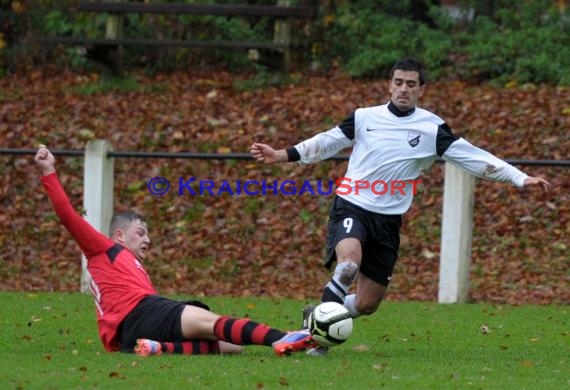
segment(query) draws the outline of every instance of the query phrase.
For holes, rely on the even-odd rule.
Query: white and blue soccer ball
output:
[[[353,328],[353,320],[347,308],[340,304],[335,302],[325,302],[316,306],[313,312],[309,315],[308,326],[314,340],[324,346],[335,346],[343,343],[351,336]]]

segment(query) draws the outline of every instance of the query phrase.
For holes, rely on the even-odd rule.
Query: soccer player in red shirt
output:
[[[55,168],[55,158],[45,145],[40,145],[34,159],[42,172],[41,180],[57,214],[62,223],[74,238],[87,258],[87,269],[91,278],[91,290],[95,302],[100,339],[107,351],[135,352],[143,356],[167,353],[188,354],[240,353],[243,345],[261,345],[273,347],[276,354],[281,356],[316,346],[309,332],[305,330],[288,333],[245,318],[235,318],[217,314],[209,310],[208,306],[199,301],[178,301],[159,296],[141,262],[147,257],[150,241],[144,217],[134,212],[117,213],[111,221],[110,238],[95,229],[79,214],[75,211],[58,178]]]

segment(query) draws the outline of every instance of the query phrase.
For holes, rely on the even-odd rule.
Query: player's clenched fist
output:
[[[251,145],[250,153],[255,160],[259,162],[263,162],[269,164],[279,162],[287,162],[287,155],[285,150],[276,150],[268,145],[260,143],[255,143]]]
[[[49,150],[46,145],[40,144],[36,153],[35,158],[36,163],[41,169],[43,175],[48,175],[55,172],[54,163],[55,163],[55,159],[53,155]]]

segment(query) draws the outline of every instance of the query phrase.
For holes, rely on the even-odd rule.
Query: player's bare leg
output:
[[[387,290],[387,287],[380,284],[361,273],[359,273],[357,281],[356,293],[354,299],[354,308],[350,307],[346,307],[352,312],[355,308],[358,313],[364,315],[368,315],[373,314],[377,310],[385,295]]]
[[[343,304],[348,291],[354,282],[357,276],[362,257],[362,249],[360,241],[354,238],[345,238],[337,244],[335,250],[337,258],[337,263],[332,277],[325,287],[322,295],[321,302],[327,302],[331,301]]]
[[[355,238],[344,238],[336,246],[335,250],[337,258],[337,264],[333,275],[331,279],[325,287],[321,298],[321,302],[327,302],[331,301],[343,304],[350,288],[359,274],[358,271],[362,257],[362,247],[360,241]],[[321,346],[308,350],[307,354],[314,356],[322,356],[326,355],[328,351],[328,347],[324,346]],[[308,306],[304,309],[303,316],[303,324],[305,327],[307,318],[314,306]]]

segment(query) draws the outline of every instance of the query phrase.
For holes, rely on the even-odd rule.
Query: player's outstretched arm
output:
[[[544,179],[539,177],[534,177],[528,176],[524,181],[523,187],[534,186],[540,186],[544,192],[548,192],[550,188],[550,183]]]
[[[53,206],[55,211],[62,223],[75,239],[78,243],[84,253],[88,257],[108,249],[113,244],[112,240],[96,230],[74,209],[57,176],[58,175],[50,175],[56,173],[55,166],[55,159],[53,155],[45,145],[40,145],[34,158],[36,163],[41,170],[43,175],[41,180]]]
[[[40,168],[44,176],[48,175],[55,172],[55,158],[49,150],[45,145],[40,144],[37,151],[34,159],[36,163]]]
[[[276,163],[281,162],[287,162],[288,158],[287,153],[285,149],[277,150],[268,145],[260,143],[255,143],[251,145],[250,153],[256,161],[261,162],[268,164]]]

